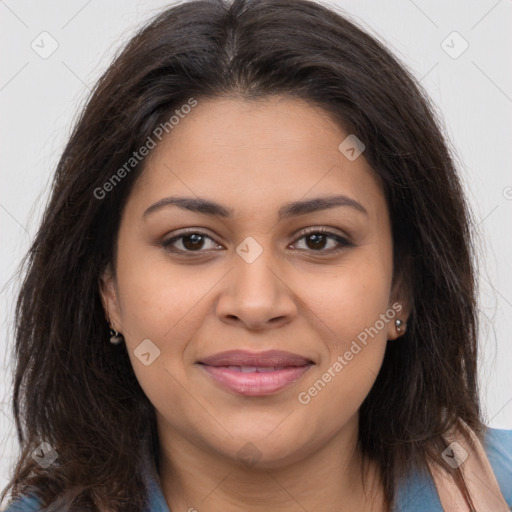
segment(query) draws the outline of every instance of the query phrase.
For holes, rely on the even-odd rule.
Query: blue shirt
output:
[[[429,474],[423,475],[417,471],[399,483],[396,502],[393,512],[443,512],[439,497],[432,478]],[[497,480],[501,491],[508,505],[512,508],[512,430],[495,429],[489,428],[483,443],[484,448]],[[149,486],[149,505],[145,512],[171,512],[164,498],[157,474],[147,472],[146,476]],[[34,496],[21,498],[11,503],[4,512],[36,512],[40,511],[38,500]]]

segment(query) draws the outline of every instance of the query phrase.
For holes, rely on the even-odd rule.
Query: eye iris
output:
[[[326,239],[326,235],[318,233],[314,233],[307,236],[306,239],[308,241],[313,241],[313,246],[312,248],[310,243],[307,244],[310,249],[320,249],[324,248]]]
[[[184,235],[182,239],[183,246],[188,250],[200,249],[204,243],[204,235],[198,234],[190,234],[188,235]],[[188,242],[191,241],[191,243]]]

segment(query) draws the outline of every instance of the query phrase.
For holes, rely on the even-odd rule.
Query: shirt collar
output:
[[[165,500],[162,490],[160,478],[154,464],[146,465],[144,476],[147,484],[148,492],[148,498],[147,507],[144,512],[171,512]]]

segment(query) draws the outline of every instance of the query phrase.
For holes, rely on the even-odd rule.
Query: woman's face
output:
[[[358,409],[370,390],[381,367],[387,340],[396,338],[395,318],[406,319],[405,303],[398,304],[392,292],[392,244],[389,215],[383,193],[363,155],[351,150],[350,138],[339,148],[348,135],[324,111],[299,100],[275,97],[262,102],[228,99],[200,100],[150,155],[142,175],[135,185],[124,210],[119,233],[115,280],[105,273],[102,297],[110,319],[124,336],[135,374],[156,410],[161,443],[188,443],[208,453],[235,460],[257,459],[261,467],[275,467],[307,456],[341,433],[356,430]],[[183,199],[181,204],[157,204],[170,197]],[[200,206],[207,201],[219,206]]]

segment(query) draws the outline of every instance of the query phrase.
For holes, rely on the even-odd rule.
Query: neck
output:
[[[212,451],[206,447],[200,448],[175,432],[169,432],[165,435],[160,431],[160,479],[163,493],[171,511],[186,511],[233,512],[241,510],[249,512],[267,512],[275,509],[283,512],[320,510],[342,512],[357,510],[363,512],[388,512],[389,508],[385,498],[377,465],[371,461],[366,464],[363,476],[362,458],[357,446],[357,416],[320,447],[315,446],[295,461],[280,464],[260,463],[250,466]]]

